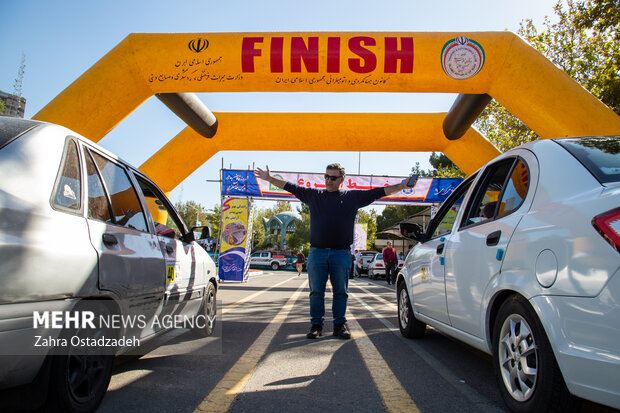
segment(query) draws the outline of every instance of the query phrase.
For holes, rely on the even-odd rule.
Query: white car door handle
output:
[[[486,245],[489,246],[495,246],[499,243],[501,236],[501,231],[495,231],[487,236],[486,241]]]
[[[444,247],[444,243],[442,243],[438,245],[436,251],[437,255],[439,255],[443,253]]]
[[[104,244],[110,246],[117,245],[118,243],[118,241],[116,237],[112,234],[110,234],[106,233],[102,235],[102,240]]]

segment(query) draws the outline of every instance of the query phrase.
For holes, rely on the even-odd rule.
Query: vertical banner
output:
[[[245,251],[245,257],[244,273],[243,281],[247,281],[249,277],[250,263],[250,257],[252,249],[253,229],[253,221],[254,217],[253,202],[252,198],[248,198],[248,220]]]
[[[248,222],[249,222],[250,201],[246,198],[227,198],[222,205],[222,224],[220,234],[220,251],[218,267],[219,273],[219,279],[223,281],[245,281],[245,273],[246,250],[249,228]]]
[[[366,250],[367,244],[367,223],[356,223],[354,227],[354,237],[353,244],[351,248],[352,251],[358,250],[361,251]]]

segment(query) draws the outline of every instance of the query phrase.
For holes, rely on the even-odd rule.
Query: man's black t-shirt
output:
[[[310,188],[298,186],[288,182],[284,186],[285,190],[291,193],[301,201],[308,205],[310,212],[311,227],[310,242],[312,247],[338,249],[348,249],[353,242],[354,222],[358,209],[366,206],[385,195],[385,190],[381,187],[368,190],[364,190],[329,192],[323,189]]]

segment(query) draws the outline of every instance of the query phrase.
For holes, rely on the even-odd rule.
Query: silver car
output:
[[[216,313],[216,274],[214,262],[194,240],[194,233],[189,231],[165,195],[148,177],[107,151],[68,129],[48,123],[1,117],[0,123],[0,307],[0,397],[23,392],[25,401],[39,398],[56,411],[93,411],[104,396],[110,379],[114,355],[128,352],[177,325],[178,319],[202,336],[212,334]]]
[[[620,138],[615,136],[542,140],[513,149],[493,160],[463,182],[441,207],[424,234],[413,224],[401,224],[401,234],[419,242],[408,256],[397,281],[398,313],[401,333],[406,337],[421,338],[427,325],[492,355],[500,391],[507,406],[514,411],[564,411],[581,398],[620,409],[620,188]]]

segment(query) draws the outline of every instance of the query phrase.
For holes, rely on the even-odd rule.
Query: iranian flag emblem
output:
[[[443,47],[441,56],[442,66],[445,73],[452,78],[459,80],[468,79],[476,75],[482,68],[484,64],[485,58],[484,50],[481,45],[473,40],[461,36],[447,42]]]

